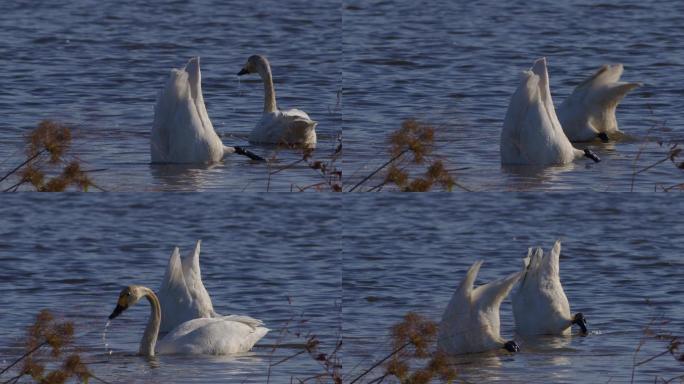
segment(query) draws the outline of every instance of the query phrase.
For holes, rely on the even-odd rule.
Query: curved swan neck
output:
[[[144,288],[145,292],[145,296],[149,301],[151,308],[151,313],[145,331],[141,340],[139,352],[141,355],[148,356],[154,356],[155,345],[156,345],[158,335],[161,321],[161,310],[159,300],[153,291],[148,288]]]
[[[277,111],[276,103],[275,94],[270,65],[266,62],[258,66],[257,70],[264,84],[264,106],[263,113],[271,113]]]

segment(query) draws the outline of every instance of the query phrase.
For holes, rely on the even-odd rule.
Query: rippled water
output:
[[[369,173],[387,160],[385,138],[407,118],[412,117],[431,123],[439,129],[437,152],[446,157],[450,168],[467,188],[478,190],[580,190],[622,191],[632,189],[632,172],[665,157],[668,150],[656,141],[681,142],[684,138],[682,107],[682,70],[684,66],[684,4],[677,1],[632,0],[599,2],[586,0],[521,2],[481,1],[345,1],[343,29],[345,102],[344,107],[345,174],[348,184]],[[530,67],[535,59],[542,56],[548,57],[552,96],[557,106],[584,79],[605,63],[624,63],[623,80],[643,82],[645,86],[630,93],[619,106],[617,113],[620,128],[635,139],[614,143],[589,145],[604,160],[598,165],[582,160],[568,166],[542,169],[501,169],[499,152],[499,137],[509,99],[518,84],[520,72]],[[682,173],[669,162],[637,175],[633,189],[652,191],[657,184],[667,186],[682,182]]]
[[[279,107],[302,109],[318,122],[319,144],[314,157],[324,160],[330,156],[341,130],[341,122],[338,93],[341,88],[341,15],[339,1],[289,1],[285,7],[278,1],[159,1],[145,2],[131,1],[103,2],[81,0],[63,3],[7,2],[0,3],[0,55],[4,69],[0,74],[3,91],[0,95],[0,175],[23,159],[22,136],[43,119],[53,119],[67,123],[76,128],[76,152],[86,164],[87,169],[106,169],[92,174],[98,184],[110,191],[199,190],[267,190],[269,167],[234,156],[211,169],[179,167],[153,167],[149,165],[149,139],[156,96],[166,81],[169,69],[183,66],[191,56],[201,56],[204,98],[213,125],[226,144],[247,145],[248,134],[260,117],[263,106],[263,87],[258,77],[252,76],[239,83],[236,75],[251,54],[265,54],[271,61]],[[308,167],[298,166],[271,177],[269,190],[290,190],[292,184],[304,186],[321,181],[319,176]],[[278,168],[301,158],[301,151],[251,145],[251,150],[265,157],[277,156],[272,168]]]
[[[236,382],[265,383],[269,364],[303,351],[305,337],[310,331],[321,340],[321,352],[329,353],[337,341],[340,330],[341,297],[339,204],[333,199],[306,199],[312,204],[306,211],[291,205],[286,198],[216,194],[140,194],[134,197],[120,194],[107,196],[75,196],[51,197],[28,195],[6,197],[0,209],[0,309],[0,364],[3,368],[23,353],[22,342],[26,326],[31,323],[40,309],[44,308],[75,322],[76,342],[83,350],[82,355],[96,375],[110,382]],[[158,289],[174,244],[180,246],[183,255],[190,251],[196,239],[202,239],[201,267],[204,282],[218,313],[246,314],[262,320],[271,331],[249,354],[226,357],[200,356],[159,356],[151,362],[136,355],[149,312],[146,302],[132,308],[113,321],[105,337],[113,354],[106,353],[102,337],[107,317],[114,308],[120,289],[129,284],[142,284]],[[304,354],[273,367],[270,377],[274,383],[290,382],[291,377],[303,378],[323,372],[318,362]]]
[[[454,360],[461,378],[469,382],[601,383],[630,381],[634,353],[643,335],[643,329],[653,319],[666,319],[671,321],[664,329],[679,336],[684,328],[684,262],[681,258],[684,204],[680,200],[665,198],[649,198],[651,204],[644,204],[645,196],[597,194],[591,198],[578,194],[506,194],[477,194],[456,199],[449,196],[395,196],[371,199],[345,199],[343,258],[344,369],[349,377],[354,377],[387,354],[389,349],[389,327],[399,321],[407,311],[416,311],[437,322],[468,267],[478,259],[485,260],[476,283],[480,284],[518,271],[529,246],[539,246],[548,250],[556,239],[562,240],[560,274],[572,310],[584,312],[591,333],[588,337],[552,338],[534,342],[514,337],[521,343],[521,353],[471,356]],[[669,378],[682,374],[682,366],[668,355],[637,368],[635,382],[652,382],[656,374]],[[510,299],[506,299],[501,308],[502,336],[507,339],[515,336]],[[637,356],[638,361],[665,350],[665,343],[648,340]]]

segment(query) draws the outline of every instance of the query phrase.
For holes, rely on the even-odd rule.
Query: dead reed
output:
[[[91,187],[98,188],[82,168],[81,161],[76,157],[71,155],[72,133],[70,128],[61,124],[47,120],[43,120],[26,137],[25,160],[0,178],[0,184],[12,180],[13,184],[1,187],[4,192],[15,192],[22,186],[29,186],[33,190],[41,192],[60,192],[71,188],[82,191],[86,191]]]

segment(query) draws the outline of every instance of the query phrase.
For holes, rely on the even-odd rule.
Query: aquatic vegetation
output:
[[[320,160],[314,157],[315,149],[311,147],[303,147],[295,145],[288,145],[289,147],[302,149],[302,157],[298,160],[276,169],[271,170],[269,166],[267,185],[267,192],[270,188],[271,177],[283,171],[290,169],[302,163],[315,172],[322,178],[322,181],[310,185],[302,186],[292,183],[290,191],[296,191],[303,192],[312,189],[320,192],[325,191],[342,192],[342,171],[337,165],[337,161],[342,158],[342,135],[338,135],[326,160]],[[269,160],[276,161],[275,156]]]
[[[83,361],[74,344],[74,326],[72,322],[55,319],[53,315],[47,310],[42,310],[36,317],[35,323],[28,327],[25,345],[26,352],[11,364],[0,371],[0,376],[13,371],[16,375],[2,382],[10,384],[17,383],[21,379],[29,378],[37,383],[52,384],[63,383],[72,378],[82,382],[87,382],[91,378],[106,383],[105,381],[94,376]],[[14,366],[19,368],[13,370]],[[22,362],[21,366],[17,365]]]
[[[403,192],[424,192],[432,190],[436,186],[440,186],[447,191],[451,191],[454,186],[459,186],[449,172],[440,156],[434,154],[435,128],[413,119],[408,119],[403,122],[401,127],[390,135],[388,141],[390,159],[349,189],[348,192],[353,192],[371,180],[382,171],[384,171],[384,177],[382,182],[366,190],[369,192],[382,190],[386,186],[393,186]]]
[[[684,352],[680,351],[680,346],[684,345],[684,341],[679,337],[671,333],[666,328],[670,321],[662,318],[658,319],[654,318],[644,327],[643,334],[633,354],[633,361],[631,375],[631,383],[635,383],[635,377],[637,369],[641,366],[643,366],[656,359],[668,355],[675,359],[675,364],[679,364],[681,370],[681,364],[684,364]],[[655,342],[665,344],[662,352],[656,354],[645,358],[639,357],[639,353],[648,342]],[[657,374],[652,382],[657,383],[663,383],[684,382],[684,373],[668,379],[663,375]]]
[[[72,188],[82,191],[87,191],[91,186],[101,189],[95,185],[85,170],[83,170],[79,159],[71,154],[72,134],[70,127],[48,120],[43,120],[26,137],[26,160],[0,178],[0,183],[12,180],[13,184],[7,187],[2,187],[3,192],[10,192],[17,191],[19,187],[26,185],[39,192],[60,192]]]
[[[438,330],[438,324],[414,312],[407,312],[402,321],[391,327],[392,347],[391,353],[371,366],[362,373],[349,381],[350,384],[363,382],[368,383],[379,383],[386,380],[406,384],[424,384],[436,379],[444,383],[452,383],[456,378],[457,374],[455,369],[449,363],[448,355],[438,350],[436,342]],[[382,368],[382,373],[375,373],[376,377],[367,381],[360,381],[365,377]],[[417,362],[424,362],[423,366],[415,366]]]

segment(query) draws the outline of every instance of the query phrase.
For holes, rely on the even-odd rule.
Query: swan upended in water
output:
[[[235,146],[225,146],[215,131],[207,112],[202,94],[200,64],[199,57],[194,57],[181,69],[172,69],[169,78],[157,98],[150,144],[152,163],[211,163],[221,161],[225,155],[235,153],[247,156],[255,160],[264,159],[241,147]]]
[[[221,317],[214,311],[211,299],[202,281],[199,261],[201,240],[197,240],[194,251],[181,260],[179,248],[175,247],[171,255],[158,295],[162,312],[160,332],[167,332],[190,319],[202,318]]]
[[[607,142],[609,136],[619,131],[615,113],[618,104],[628,92],[642,85],[641,83],[631,83],[619,81],[624,69],[623,64],[614,64],[610,65],[603,65],[598,71],[578,85],[559,107],[557,111],[559,120],[564,131],[570,141],[591,141],[598,137]]]
[[[151,314],[140,344],[139,353],[145,356],[152,356],[156,354],[212,354],[216,355],[240,353],[248,351],[270,330],[262,326],[263,322],[248,317],[238,316],[228,316],[213,318],[200,318],[184,322],[158,341],[158,337],[161,320],[161,310],[159,300],[152,290],[143,286],[132,285],[123,289],[120,294],[115,309],[109,317],[110,321],[115,318],[128,308],[134,305],[143,297],[147,299],[151,307]]]
[[[571,315],[569,303],[560,281],[559,272],[559,259],[561,247],[560,241],[556,241],[550,253],[544,255],[543,250],[538,247],[534,250],[530,248],[527,255],[523,260],[523,269],[519,287],[512,295],[512,301],[517,333],[524,335],[569,335],[572,324],[577,324],[583,334],[587,333],[586,321],[582,313]]]
[[[275,93],[270,65],[265,57],[258,55],[251,55],[237,76],[254,73],[258,73],[264,84],[264,105],[262,117],[250,133],[249,141],[253,143],[288,144],[298,144],[308,146],[314,146],[317,142],[315,129],[317,122],[310,119],[307,113],[298,109],[282,110],[277,110]]]
[[[500,305],[520,277],[520,273],[516,273],[504,278],[474,288],[473,285],[480,268],[482,261],[477,261],[470,268],[445,309],[439,328],[438,337],[438,348],[450,354],[457,354],[474,353],[503,348],[511,352],[517,352],[519,348],[515,341],[505,341],[500,335]]]
[[[548,72],[545,58],[536,60],[531,69],[523,72],[520,84],[511,98],[505,118],[501,135],[500,150],[502,164],[511,165],[560,165],[569,163],[582,157],[587,157],[597,162],[601,160],[589,149],[581,150],[574,148],[566,136],[556,115],[550,92]]]

